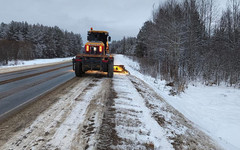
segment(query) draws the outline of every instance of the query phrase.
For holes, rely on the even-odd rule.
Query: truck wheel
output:
[[[80,62],[76,62],[75,65],[75,74],[77,77],[81,77],[83,73],[82,70],[82,63]]]
[[[113,62],[109,62],[108,65],[108,75],[107,76],[111,78],[113,77]]]

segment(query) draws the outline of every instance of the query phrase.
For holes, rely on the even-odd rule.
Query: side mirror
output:
[[[109,43],[111,40],[111,36],[109,36],[108,39]]]
[[[88,34],[87,38],[88,42],[90,40],[89,36]]]

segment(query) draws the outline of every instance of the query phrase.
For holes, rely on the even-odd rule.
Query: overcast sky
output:
[[[124,36],[136,36],[139,30],[145,21],[151,19],[153,7],[157,8],[159,4],[166,0],[0,0],[0,22],[9,23],[13,20],[14,21],[25,21],[31,24],[35,24],[38,23],[49,26],[57,26],[64,30],[71,31],[75,33],[80,33],[82,37],[84,42],[86,42],[86,35],[88,30],[92,27],[97,30],[104,30],[109,31],[111,36],[113,40],[120,40]],[[221,6],[225,5],[227,0],[216,0]]]

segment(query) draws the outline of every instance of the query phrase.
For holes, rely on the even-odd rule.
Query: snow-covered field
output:
[[[123,64],[128,71],[133,75],[141,79],[147,83],[158,93],[170,104],[183,114],[190,120],[194,122],[196,126],[210,136],[224,148],[232,150],[240,150],[240,144],[239,140],[240,138],[240,89],[236,89],[231,87],[217,86],[211,86],[211,87],[198,84],[194,86],[190,84],[187,90],[179,96],[169,96],[169,88],[164,85],[167,84],[163,81],[154,79],[148,76],[143,75],[139,71],[140,68],[138,63],[134,62],[130,59],[122,55],[115,55],[115,60],[125,60],[120,62],[116,61],[115,65],[119,64]]]

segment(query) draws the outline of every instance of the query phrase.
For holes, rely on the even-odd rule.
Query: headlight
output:
[[[92,49],[95,51],[97,51],[97,48],[95,47]]]

